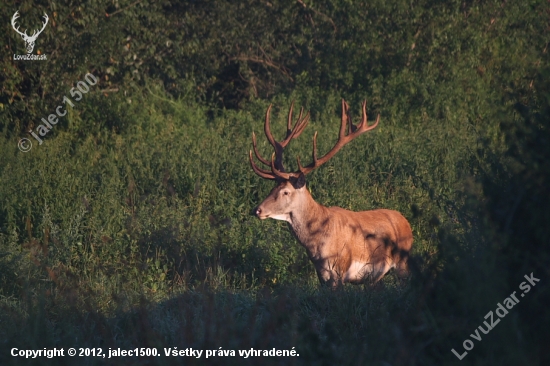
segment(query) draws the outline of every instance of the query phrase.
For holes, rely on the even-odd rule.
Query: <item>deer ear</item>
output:
[[[291,180],[291,183],[295,189],[299,189],[305,186],[306,182],[304,173],[300,173],[300,174],[298,177]]]

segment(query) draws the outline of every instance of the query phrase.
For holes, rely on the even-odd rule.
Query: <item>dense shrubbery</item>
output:
[[[483,316],[518,287],[524,275],[533,272],[542,281],[461,362],[484,364],[545,364],[550,356],[544,347],[549,341],[547,246],[550,100],[548,77],[548,8],[544,2],[371,2],[364,4],[333,0],[314,3],[201,1],[197,2],[59,3],[37,4],[25,1],[0,14],[6,29],[0,45],[11,53],[23,53],[23,43],[9,25],[12,13],[19,9],[23,28],[30,27],[45,9],[51,21],[35,46],[49,57],[47,62],[1,61],[0,124],[4,136],[0,141],[0,343],[5,347],[161,347],[298,349],[301,357],[290,361],[300,364],[447,364],[460,361],[452,354],[483,320]],[[381,113],[380,127],[345,148],[307,181],[314,197],[320,203],[358,210],[386,207],[401,211],[410,220],[415,237],[412,281],[400,285],[391,274],[380,285],[349,287],[335,291],[319,288],[310,262],[283,222],[254,220],[250,212],[267,194],[272,186],[255,175],[246,162],[252,131],[261,132],[266,105],[275,103],[274,131],[282,136],[287,108],[292,100],[312,111],[312,123],[285,156],[289,166],[295,166],[294,155],[309,156],[314,131],[319,130],[319,149],[326,152],[337,137],[339,98],[348,98],[354,116],[359,117],[359,101],[367,97],[371,116]],[[50,111],[88,71],[102,79],[30,153],[19,152],[17,140]],[[0,363],[19,363],[2,350]],[[218,359],[211,363],[242,363],[238,360]],[[266,154],[269,146],[261,140],[260,148]],[[278,360],[254,359],[263,364]]]

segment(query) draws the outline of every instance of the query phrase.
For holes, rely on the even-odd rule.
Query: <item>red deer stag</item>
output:
[[[313,138],[313,162],[304,168],[297,157],[298,170],[294,172],[286,172],[283,166],[283,151],[288,144],[302,133],[309,120],[309,113],[303,117],[303,107],[293,129],[292,124],[293,103],[289,109],[286,138],[279,142],[273,138],[270,128],[270,105],[266,113],[264,128],[266,137],[275,150],[270,161],[262,157],[258,151],[255,133],[252,134],[253,150],[258,160],[271,169],[260,169],[254,162],[251,149],[249,155],[250,163],[255,173],[265,179],[275,180],[277,185],[255,210],[256,216],[261,219],[269,218],[287,221],[298,240],[305,247],[309,259],[313,262],[320,282],[335,286],[345,283],[359,283],[370,277],[375,283],[392,268],[396,268],[398,275],[402,276],[407,273],[407,259],[413,240],[412,232],[408,221],[397,211],[382,209],[358,212],[354,212],[338,207],[326,207],[316,202],[306,187],[305,176],[328,161],[345,145],[360,135],[375,128],[379,124],[380,115],[372,126],[367,125],[366,100],[362,105],[362,120],[358,126],[353,125],[348,112],[348,104],[342,99],[342,114],[338,140],[332,149],[321,158],[317,158],[317,132]]]

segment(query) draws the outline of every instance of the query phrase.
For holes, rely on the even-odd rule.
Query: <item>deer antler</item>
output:
[[[280,142],[275,141],[271,133],[270,126],[270,116],[271,104],[267,109],[264,129],[268,140],[275,150],[270,161],[261,157],[257,149],[256,135],[253,133],[252,137],[253,143],[253,149],[256,156],[262,163],[270,167],[270,170],[262,169],[256,166],[252,157],[252,150],[249,154],[250,163],[255,173],[266,179],[282,179],[286,180],[308,174],[325,163],[331,158],[344,146],[360,135],[375,128],[379,124],[380,116],[379,114],[374,124],[369,126],[367,122],[366,99],[362,104],[362,118],[359,125],[355,126],[352,122],[348,112],[349,108],[348,104],[342,98],[342,114],[338,140],[331,150],[321,158],[317,158],[317,131],[313,139],[313,162],[306,166],[302,166],[299,158],[297,156],[298,170],[294,172],[285,172],[283,165],[283,155],[284,149],[292,139],[297,138],[303,131],[309,120],[309,112],[302,120],[303,108],[293,129],[291,129],[292,122],[293,102],[291,105],[288,118],[287,129],[287,134],[284,140]]]
[[[253,146],[254,153],[260,162],[272,168],[270,171],[257,167],[252,158],[252,149],[249,153],[249,159],[254,172],[263,178],[275,180],[280,178],[285,179],[289,179],[289,175],[294,173],[286,173],[283,164],[283,153],[285,148],[290,142],[292,140],[300,136],[309,121],[309,111],[303,118],[303,108],[301,108],[298,118],[293,128],[292,129],[293,109],[294,104],[292,101],[289,112],[287,123],[287,131],[286,136],[283,140],[279,142],[274,139],[270,127],[270,113],[272,105],[269,106],[266,112],[266,116],[264,126],[264,131],[268,140],[273,147],[275,151],[272,156],[271,162],[261,156],[258,151],[255,133],[252,134]]]
[[[366,100],[362,103],[362,118],[359,126],[354,126],[348,113],[349,107],[343,98],[342,101],[342,110],[341,125],[340,127],[338,141],[330,151],[322,157],[318,159],[317,156],[317,131],[314,135],[313,142],[313,162],[305,167],[302,166],[299,157],[297,157],[298,167],[299,165],[299,171],[305,175],[324,164],[338,152],[341,148],[354,139],[362,134],[375,128],[379,124],[380,116],[379,114],[374,124],[368,127],[367,121]],[[346,136],[346,124],[348,132]]]

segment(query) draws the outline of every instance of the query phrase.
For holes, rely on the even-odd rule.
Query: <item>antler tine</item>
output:
[[[284,142],[288,143],[289,139],[289,137],[291,134],[295,137],[298,137],[301,132],[301,130],[299,133],[295,132],[300,124],[302,123],[302,117],[304,109],[305,108],[301,107],[299,115],[293,130],[292,127],[293,111],[294,101],[292,101],[291,104],[288,116],[287,123],[287,135],[285,138]],[[309,117],[306,116],[304,119]]]
[[[295,132],[293,136],[293,138],[296,138],[300,136],[303,131],[306,127],[309,122],[310,114],[309,112],[308,112],[301,121],[299,126],[297,121],[297,126],[295,126]],[[299,121],[302,114],[303,108],[302,108],[299,119]]]
[[[287,137],[291,132],[292,122],[292,118],[294,103],[294,101],[292,101],[290,107],[288,115],[287,124]],[[300,112],[300,115],[298,119],[301,117],[303,108],[302,108]]]
[[[274,149],[277,155],[277,163],[281,162],[280,163],[282,168],[282,149],[280,145],[275,140],[271,132],[270,125],[270,112],[273,104],[270,104],[267,110],[264,125],[264,131],[267,138],[270,143]],[[257,148],[257,143],[255,134],[253,131],[253,146],[254,152],[257,158],[265,165],[270,166],[270,162],[266,159],[261,156]]]
[[[379,114],[376,121],[373,125],[368,126],[367,122],[366,99],[362,105],[362,120],[358,127],[353,125],[348,113],[349,105],[342,99],[342,114],[338,140],[332,149],[322,157],[318,159],[317,156],[317,132],[314,136],[313,143],[313,162],[305,167],[302,166],[298,158],[299,171],[305,175],[309,173],[320,166],[325,163],[331,158],[345,145],[360,135],[375,128],[379,124],[380,116]],[[346,136],[346,125],[348,128],[348,133]]]
[[[317,156],[317,137],[318,133],[317,130],[314,134],[313,141],[313,149],[312,153],[313,163],[309,165],[311,165],[315,166],[316,162],[318,161]],[[307,171],[305,169],[308,167],[304,168],[301,164],[301,162],[299,156],[297,156],[297,160],[298,168],[299,171],[305,174],[308,174],[303,172]]]
[[[276,142],[273,137],[270,128],[270,113],[272,106],[272,104],[270,104],[266,112],[266,114],[264,126],[264,131],[268,140],[272,146],[276,149],[277,149]]]
[[[345,137],[346,135],[346,126],[349,120],[350,124],[351,122],[349,119],[348,111],[349,107],[347,103],[343,98],[342,101],[342,109],[341,124],[339,132],[339,140]]]
[[[253,131],[252,135],[253,145],[254,152],[257,158],[264,164],[268,166],[270,166],[270,162],[266,159],[263,158],[259,153],[257,147],[257,143],[255,134]]]
[[[300,114],[292,130],[288,129],[286,138],[279,144],[284,148],[286,147],[291,140],[299,137],[307,125],[309,121],[309,116],[310,118],[309,111],[302,119],[303,112],[303,108],[301,108]],[[289,112],[289,124],[291,121],[292,117]]]
[[[252,153],[252,151],[249,151],[249,160],[252,168],[255,173],[261,177],[265,179],[275,180],[277,177],[273,174],[275,173],[257,167],[253,160]]]
[[[362,105],[362,119],[360,124],[358,128],[360,130],[364,129],[363,133],[369,131],[373,129],[378,125],[380,118],[380,114],[378,114],[377,118],[374,124],[370,126],[367,126],[367,102],[365,99]]]

